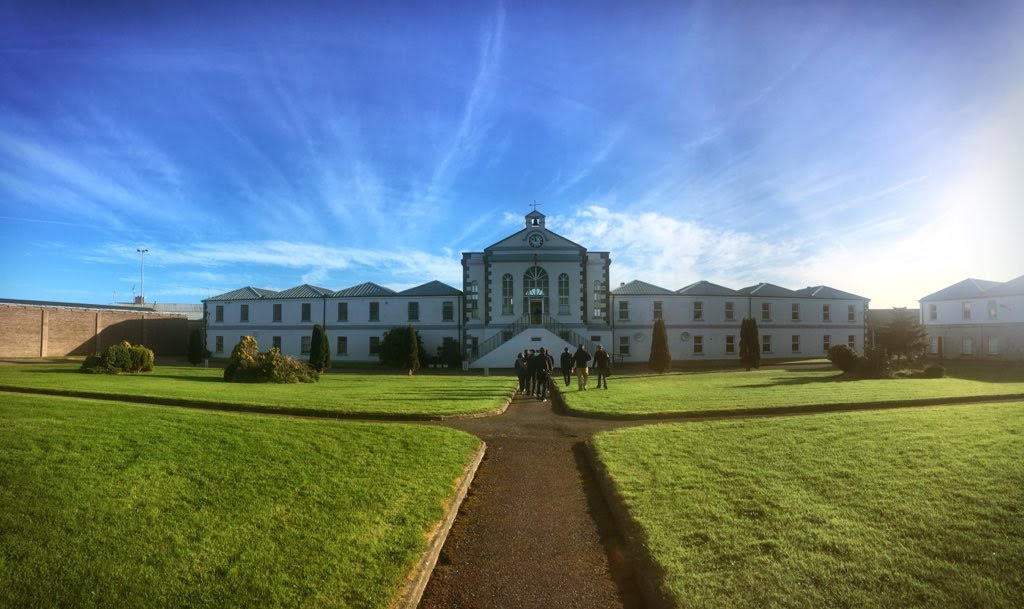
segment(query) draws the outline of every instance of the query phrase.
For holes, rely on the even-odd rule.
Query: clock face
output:
[[[528,237],[528,243],[530,247],[537,248],[541,247],[544,242],[544,238],[542,234],[538,232],[533,232]]]

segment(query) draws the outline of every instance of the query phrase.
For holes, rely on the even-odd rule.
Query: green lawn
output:
[[[175,400],[257,407],[263,409],[313,412],[336,415],[434,417],[485,412],[498,408],[511,393],[514,385],[509,377],[430,375],[335,373],[322,375],[319,384],[244,384],[222,382],[223,370],[175,366],[157,366],[152,373],[118,376],[82,374],[74,364],[30,364],[0,366],[0,386],[9,386],[99,393],[113,396],[141,396]]]
[[[0,607],[90,607],[317,607],[386,608],[409,570],[426,548],[425,533],[442,517],[443,507],[480,440],[461,432],[433,426],[316,421],[138,406],[120,403],[6,393],[0,402]]]
[[[750,420],[642,426],[599,434],[593,441],[632,515],[646,534],[649,551],[666,573],[664,588],[680,607],[936,607],[1022,607],[1024,598],[1024,402]]]
[[[586,392],[578,392],[570,386],[564,393],[569,408],[579,413],[627,417],[636,415],[679,414],[741,409],[745,410],[825,404],[890,402],[921,399],[1024,394],[1024,367],[961,365],[948,367],[948,377],[937,379],[907,379],[851,380],[830,369],[775,368],[750,371],[683,372],[660,375],[635,375],[611,376],[608,391],[592,389]]]

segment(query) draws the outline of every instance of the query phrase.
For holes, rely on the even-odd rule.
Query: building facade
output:
[[[929,355],[935,357],[1024,361],[1024,275],[1006,282],[996,282],[969,278],[920,299],[920,317],[929,337]]]
[[[823,357],[830,345],[844,343],[862,351],[868,299],[825,286],[792,290],[765,283],[736,290],[702,280],[674,291],[635,280],[611,290],[609,282],[610,252],[592,251],[546,228],[545,216],[536,210],[526,215],[524,228],[478,252],[462,254],[463,281],[462,290],[434,281],[399,293],[369,282],[338,291],[306,285],[279,292],[248,287],[205,300],[208,348],[218,356],[228,355],[241,336],[252,335],[263,349],[278,345],[284,353],[300,357],[307,354],[313,323],[326,326],[334,360],[369,361],[377,359],[376,346],[387,329],[412,323],[423,336],[428,353],[433,353],[447,341],[457,341],[471,368],[510,368],[518,351],[542,347],[556,352],[583,343],[592,351],[600,344],[619,362],[640,362],[648,360],[654,319],[665,320],[673,360],[726,360],[738,358],[739,322],[748,315],[758,319],[764,359]]]

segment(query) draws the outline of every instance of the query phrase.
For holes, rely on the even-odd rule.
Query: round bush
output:
[[[153,351],[142,345],[132,345],[128,340],[106,348],[101,354],[88,356],[80,368],[82,372],[112,374],[149,372],[153,370],[155,357]]]
[[[934,364],[926,367],[921,375],[925,378],[942,378],[945,374],[945,370],[943,366],[938,364]]]
[[[850,373],[855,371],[859,364],[860,356],[846,344],[835,345],[830,347],[827,356],[834,366],[846,373]]]

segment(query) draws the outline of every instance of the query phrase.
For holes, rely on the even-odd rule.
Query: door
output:
[[[542,299],[532,299],[529,301],[530,321],[531,325],[539,325],[542,323],[543,311]]]

